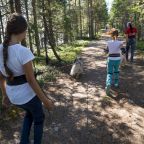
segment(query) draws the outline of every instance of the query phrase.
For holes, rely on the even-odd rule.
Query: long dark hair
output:
[[[25,30],[26,32],[27,27],[27,23],[24,17],[21,15],[17,13],[12,13],[14,14],[11,14],[7,22],[6,28],[5,33],[6,31],[6,35],[5,38],[3,42],[3,58],[4,66],[6,73],[9,76],[7,77],[11,79],[13,78],[13,74],[11,70],[9,69],[7,65],[8,55],[8,51],[9,43],[11,39],[11,35],[15,34],[15,35],[23,33]]]
[[[129,23],[129,26],[132,33],[133,31],[133,27],[131,23]]]

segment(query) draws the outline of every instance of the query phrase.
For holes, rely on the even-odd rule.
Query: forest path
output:
[[[106,47],[106,37],[98,41],[91,41],[87,47],[83,49],[82,56],[84,63],[84,73],[82,77],[78,80],[71,79],[69,75],[64,74],[58,78],[56,82],[52,83],[46,83],[44,87],[45,92],[53,97],[56,101],[56,106],[54,110],[52,115],[49,115],[48,111],[45,110],[45,117],[44,135],[42,144],[144,144],[144,123],[143,119],[144,115],[144,71],[143,61],[137,57],[136,62],[132,65],[128,64],[121,70],[120,75],[120,88],[116,89],[112,88],[112,96],[108,97],[105,93],[106,65],[106,56],[103,49]],[[18,144],[23,114],[20,118],[12,120],[7,119],[0,122],[0,144]]]
[[[82,56],[84,63],[84,73],[82,77],[77,81],[65,76],[58,79],[56,84],[48,85],[47,89],[51,95],[55,98],[57,102],[52,119],[52,126],[48,121],[45,128],[47,131],[44,135],[44,144],[64,144],[144,144],[144,123],[143,119],[144,115],[144,73],[143,69],[144,69],[143,63],[138,57],[133,65],[128,64],[123,68],[121,69],[120,78],[120,88],[116,89],[112,88],[112,96],[110,97],[106,96],[105,91],[106,67],[106,56],[103,49],[106,47],[106,37],[98,41],[92,41],[87,47],[83,49]]]

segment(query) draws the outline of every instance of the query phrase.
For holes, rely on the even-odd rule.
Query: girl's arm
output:
[[[32,64],[32,61],[29,62],[23,65],[24,70],[25,72],[26,78],[29,84],[32,88],[36,94],[43,103],[47,109],[51,110],[53,108],[53,104],[52,101],[47,98],[40,87],[35,78]]]
[[[2,98],[3,96],[2,100],[2,104],[5,108],[9,106],[8,105],[10,104],[10,102],[6,93],[6,83],[5,79],[1,73],[0,74],[0,86],[2,94]]]
[[[6,91],[5,86],[6,88],[6,82],[2,74],[0,72],[0,86],[2,93],[3,96],[6,96]]]

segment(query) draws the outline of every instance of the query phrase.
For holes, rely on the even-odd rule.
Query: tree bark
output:
[[[93,13],[92,0],[88,0],[88,5],[89,11],[88,9],[89,13],[89,35],[90,39],[93,39],[94,38],[94,34],[93,21]]]
[[[82,40],[82,18],[81,5],[81,0],[79,0],[79,4],[80,16],[80,37]]]
[[[15,0],[15,6],[16,12],[20,13],[21,14],[22,13],[21,8],[21,4],[20,0]]]
[[[66,3],[64,0],[64,43],[68,43],[69,39],[68,30],[68,20],[66,10],[67,12]]]
[[[38,30],[37,18],[36,7],[36,0],[32,0],[32,4],[33,10],[31,11],[33,11],[34,25],[35,39],[35,41],[37,49],[37,55],[40,56],[40,44]]]
[[[55,49],[56,48],[56,44],[54,35],[53,30],[52,16],[51,7],[51,0],[47,0],[48,4],[48,10],[47,8],[48,14],[48,27],[45,28],[47,28],[49,43],[50,45],[56,58],[57,58],[57,60],[61,61],[61,60],[57,53]]]
[[[28,31],[29,43],[30,48],[33,53],[32,39],[30,29],[29,25],[28,27]],[[26,12],[27,21],[29,24],[29,18],[28,5],[28,0],[24,0],[25,4],[25,8]]]
[[[14,13],[14,0],[10,0],[9,3],[11,13]]]
[[[47,23],[45,13],[45,5],[44,0],[42,0],[42,8],[43,16],[44,30],[44,44],[45,52],[46,60],[45,58],[46,64],[47,66],[49,63],[48,51],[47,46],[48,35],[47,34],[49,33],[47,27]]]
[[[4,34],[5,36],[4,31],[4,29],[2,17],[1,10],[0,13],[0,19],[1,29],[2,33],[1,33],[3,40],[4,38]],[[2,40],[1,39],[1,41],[2,41]]]
[[[22,14],[21,5],[21,1],[19,0],[15,0],[15,8],[17,13]],[[24,40],[20,43],[25,46],[26,46],[26,40]]]

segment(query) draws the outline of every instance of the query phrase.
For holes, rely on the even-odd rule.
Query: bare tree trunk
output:
[[[16,12],[20,13],[21,14],[22,13],[21,8],[21,1],[19,0],[15,0],[15,6]]]
[[[35,39],[35,41],[37,49],[37,55],[40,56],[40,44],[38,32],[38,28],[37,19],[36,6],[36,0],[32,0],[33,13],[34,23]]]
[[[90,39],[93,39],[94,38],[94,34],[93,21],[93,13],[92,0],[88,0],[88,2],[89,8],[88,6],[89,10],[89,33]]]
[[[57,59],[57,60],[61,61],[61,60],[57,53],[55,49],[56,47],[55,39],[53,31],[52,15],[51,8],[51,0],[47,0],[48,4],[48,10],[47,8],[48,14],[48,29],[47,27],[48,35],[49,43],[52,49],[54,54]]]
[[[15,8],[17,13],[22,14],[21,7],[21,1],[19,0],[15,0]],[[25,46],[26,46],[26,40],[24,40],[20,43]]]
[[[79,22],[78,24],[79,20],[79,16],[77,12],[76,13],[75,22],[76,24],[74,28],[76,28],[76,37],[79,37]],[[75,0],[75,5],[77,11],[77,0]]]
[[[68,43],[69,38],[68,33],[68,20],[66,10],[66,2],[64,0],[64,43]]]
[[[30,29],[29,25],[28,27],[28,31],[29,41],[30,48],[33,53],[32,39]],[[29,24],[29,18],[28,5],[28,0],[24,0],[25,4],[25,8],[26,12],[27,21]]]
[[[77,0],[75,0],[75,6],[77,6]]]
[[[9,2],[10,8],[11,13],[14,13],[14,0],[10,0]]]
[[[96,29],[96,17],[94,23],[95,24],[94,29],[94,36],[96,37],[97,30]]]
[[[2,29],[2,19],[1,10],[0,12],[0,23],[1,21],[0,25]],[[1,39],[2,34],[0,33],[0,43],[2,43],[2,37]],[[1,32],[1,28],[0,31]]]
[[[42,9],[43,15],[44,29],[44,43],[45,51],[46,61],[46,65],[48,65],[49,61],[48,53],[47,46],[47,42],[48,38],[47,33],[48,35],[47,23],[45,13],[45,5],[44,0],[42,0]]]
[[[3,40],[4,38],[5,33],[4,35],[4,29],[2,17],[1,10],[0,12],[0,21],[2,33],[1,33]],[[2,41],[2,40],[1,39],[1,41]]]
[[[79,4],[80,16],[80,37],[82,40],[82,18],[81,5],[81,0],[79,0]]]

